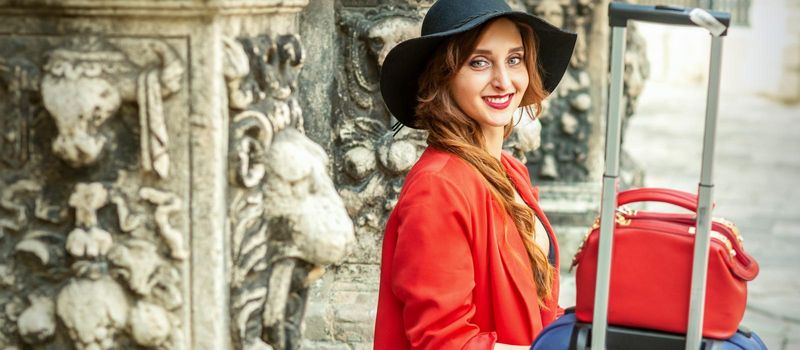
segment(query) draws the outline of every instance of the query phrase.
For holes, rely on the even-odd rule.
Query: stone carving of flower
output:
[[[92,183],[88,184],[80,183],[76,185],[74,193],[70,196],[68,204],[76,209],[76,221],[78,225],[89,227],[97,225],[96,211],[108,203],[108,193],[101,183]]]
[[[108,191],[99,183],[92,183],[88,184],[80,183],[76,185],[74,193],[69,198],[69,205],[75,208],[76,222],[76,228],[71,231],[67,239],[66,246],[68,252],[76,257],[88,257],[93,258],[106,255],[113,242],[111,235],[106,231],[98,227],[97,210],[108,203]]]
[[[394,175],[401,175],[406,173],[414,164],[421,154],[425,146],[426,133],[408,128],[403,128],[397,134],[393,133],[386,133],[378,142],[378,157],[382,165]]]
[[[129,307],[124,291],[120,285],[107,275],[96,280],[82,279],[73,280],[64,287],[57,296],[56,307],[57,314],[67,329],[76,349],[81,350],[102,350],[111,349],[114,344],[113,339],[117,331],[123,328],[127,321]]]
[[[56,324],[55,319],[55,309],[53,301],[45,297],[31,297],[31,306],[26,309],[20,316],[17,322],[19,332],[25,342],[31,344],[37,344],[47,340],[52,337],[55,331]]]
[[[70,254],[76,257],[88,257],[92,258],[106,255],[113,244],[112,236],[106,231],[96,227],[93,227],[86,230],[79,228],[74,229],[69,235],[67,240],[66,247]]]
[[[170,333],[171,327],[166,311],[160,306],[146,302],[141,301],[131,310],[129,319],[132,338],[140,345],[153,347],[162,345],[168,338]]]

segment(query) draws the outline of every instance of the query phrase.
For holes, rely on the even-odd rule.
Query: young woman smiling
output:
[[[513,128],[513,116],[524,106],[532,113],[540,111],[542,100],[553,91],[566,70],[575,42],[575,34],[564,32],[529,14],[513,11],[501,0],[439,0],[431,7],[423,22],[422,36],[399,44],[388,55],[381,71],[381,91],[388,108],[403,126],[427,130],[429,146],[409,173],[396,206],[386,224],[382,254],[381,277],[374,343],[375,350],[425,349],[436,350],[458,350],[527,349],[541,329],[560,315],[558,299],[558,248],[552,229],[538,203],[538,192],[532,187],[526,166],[502,151],[502,144]]]

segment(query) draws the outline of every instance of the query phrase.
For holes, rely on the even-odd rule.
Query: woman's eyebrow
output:
[[[490,55],[492,54],[492,50],[480,49],[475,49],[472,54]],[[508,53],[517,52],[524,52],[524,48],[522,46],[510,49],[509,49]]]

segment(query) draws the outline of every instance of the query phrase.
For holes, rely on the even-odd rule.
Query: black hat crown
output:
[[[457,29],[470,21],[492,13],[509,12],[512,10],[503,0],[439,0],[430,8],[423,21],[421,32],[423,36]]]

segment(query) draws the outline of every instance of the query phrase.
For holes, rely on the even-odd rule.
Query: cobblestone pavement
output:
[[[745,248],[760,262],[760,274],[749,286],[748,306],[743,324],[756,331],[765,341],[771,350],[800,349],[800,211],[800,128],[800,106],[787,106],[761,97],[733,91],[725,87],[723,77],[718,124],[714,172],[716,209],[713,216],[726,218],[736,223],[745,238]],[[705,86],[649,82],[641,98],[637,114],[631,120],[626,133],[625,148],[646,171],[645,184],[654,187],[667,187],[695,192],[699,180],[702,133],[706,93]]]

